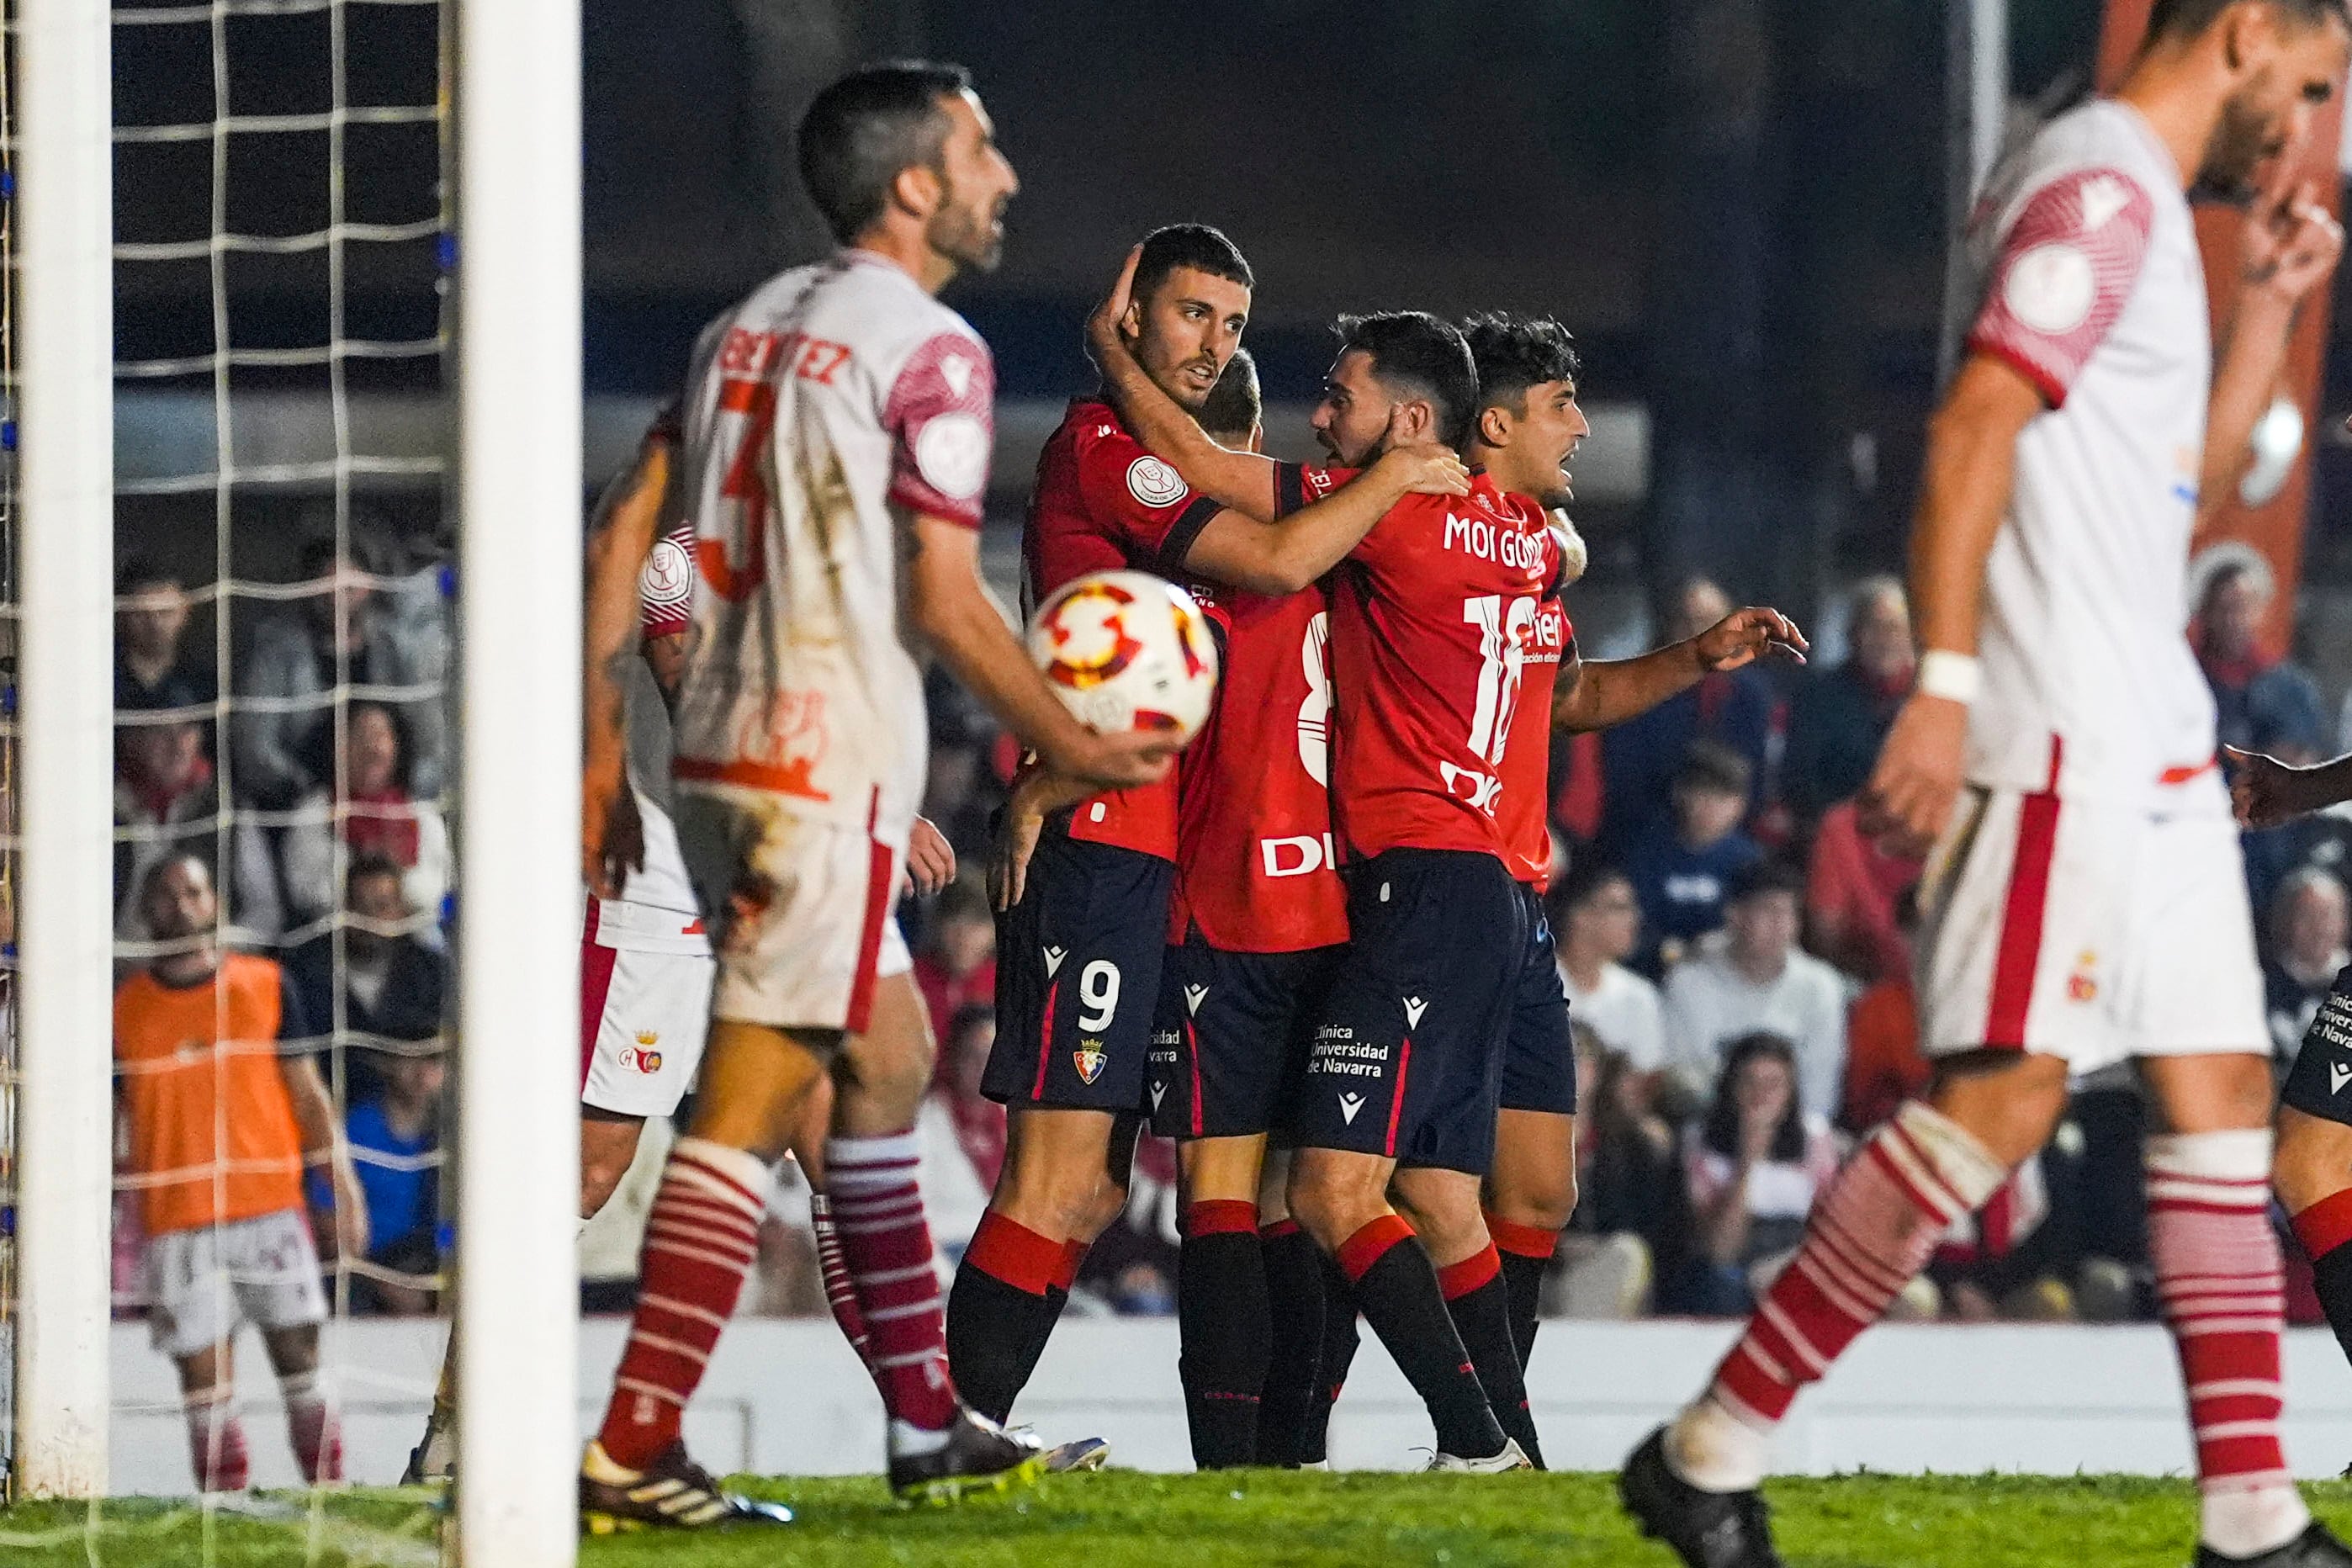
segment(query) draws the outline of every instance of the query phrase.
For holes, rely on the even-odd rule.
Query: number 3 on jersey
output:
[[[1527,643],[1535,624],[1537,603],[1535,597],[1492,595],[1465,599],[1462,620],[1478,629],[1481,660],[1471,726],[1466,741],[1468,751],[1498,771],[1504,757],[1521,687]],[[1441,773],[1450,793],[1465,799],[1481,811],[1492,816],[1500,790],[1499,775],[1460,768],[1450,763],[1440,763]]]
[[[702,538],[697,543],[697,558],[704,578],[720,598],[736,603],[749,596],[765,577],[764,536],[770,500],[761,465],[772,432],[778,395],[776,385],[764,380],[730,378],[721,382],[719,412],[742,416],[736,450],[723,479],[719,495],[736,503],[735,525],[730,531],[742,543],[742,563],[740,569],[730,562],[724,538]]]

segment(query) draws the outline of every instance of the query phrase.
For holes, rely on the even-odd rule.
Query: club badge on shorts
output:
[[[1072,1053],[1074,1065],[1083,1083],[1091,1086],[1099,1078],[1108,1061],[1108,1057],[1099,1039],[1081,1039],[1079,1047]]]

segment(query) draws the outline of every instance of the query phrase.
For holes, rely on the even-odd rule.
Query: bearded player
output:
[[[709,1526],[755,1516],[756,1506],[725,1495],[684,1450],[679,1420],[754,1259],[772,1164],[793,1141],[821,1079],[835,1089],[824,1175],[887,1410],[889,1481],[902,1496],[941,1497],[1037,1473],[1042,1450],[965,1409],[950,1377],[911,1124],[932,1058],[929,1032],[890,910],[928,763],[920,677],[908,640],[921,638],[1024,741],[1066,773],[1114,786],[1148,784],[1168,769],[1164,738],[1095,734],[1074,721],[1024,653],[980,581],[977,536],[992,443],[992,363],[982,341],[932,296],[962,268],[993,266],[1001,249],[1002,210],[1018,185],[961,68],[917,63],[864,68],[821,92],[799,131],[801,175],[843,249],[762,285],[703,334],[688,386],[682,474],[699,577],[676,721],[679,840],[718,956],[709,1039],[693,1123],[671,1152],[648,1222],[638,1304],[604,1424],[583,1459],[582,1510],[591,1526]]]
[[[950,1360],[960,1386],[982,1414],[1003,1419],[1035,1366],[1088,1244],[1126,1205],[1126,1169],[1146,1107],[1145,1078],[1177,864],[1176,780],[1072,801],[1050,768],[1024,784],[1007,811],[1006,833],[1021,844],[1022,882],[1000,916],[997,1037],[982,1088],[1008,1107],[1007,1152],[985,1215],[959,1267],[948,1313]],[[1139,444],[1107,401],[1077,398],[1043,451],[1023,544],[1028,595],[1037,602],[1086,572],[1127,567],[1275,595],[1311,584],[1407,489],[1459,490],[1465,483],[1457,457],[1432,445],[1400,451],[1354,486],[1277,510],[1273,481],[1255,500],[1271,523],[1193,493],[1175,470]],[[1155,230],[1139,247],[1132,305],[1118,326],[1144,373],[1187,421],[1217,385],[1245,327],[1255,281],[1240,251],[1216,228],[1187,223]]]
[[[2240,851],[2214,759],[2215,709],[2183,636],[2186,563],[2201,503],[2237,484],[2253,417],[2274,394],[2297,301],[2332,270],[2342,236],[2306,194],[2274,187],[2252,212],[2217,372],[2187,186],[2242,192],[2261,162],[2295,146],[2344,74],[2352,32],[2342,0],[2157,0],[2147,41],[2117,94],[2055,119],[1992,181],[1969,233],[1973,326],[1931,429],[1910,581],[1924,658],[1864,796],[1867,808],[1902,837],[1934,842],[1922,894],[1921,1047],[1937,1065],[1932,1084],[1870,1137],[1816,1205],[1803,1241],[1701,1397],[1629,1458],[1620,1490],[1642,1527],[1706,1568],[1778,1563],[1759,1491],[1771,1433],[1789,1407],[1924,1266],[1949,1222],[1980,1205],[2050,1134],[2073,1074],[2135,1057],[2159,1128],[2147,1141],[2150,1260],[2185,1382],[2200,1484],[2200,1566],[2352,1564],[2352,1553],[2306,1512],[2280,1447],[2282,1265],[2267,1215],[2272,1086],[2263,995]]]

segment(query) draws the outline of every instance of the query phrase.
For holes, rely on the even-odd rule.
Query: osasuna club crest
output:
[[[1074,1065],[1083,1082],[1090,1087],[1099,1078],[1108,1061],[1108,1057],[1099,1039],[1085,1038],[1072,1054]]]

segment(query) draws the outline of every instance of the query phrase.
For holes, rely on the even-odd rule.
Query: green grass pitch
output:
[[[931,1510],[895,1507],[877,1479],[748,1480],[745,1489],[794,1503],[803,1521],[792,1529],[693,1538],[647,1534],[583,1541],[583,1568],[1190,1568],[1211,1564],[1262,1564],[1273,1568],[1359,1568],[1370,1564],[1672,1567],[1669,1554],[1635,1536],[1616,1511],[1610,1478],[1575,1473],[1486,1478],[1249,1472],[1176,1476],[1113,1473],[1051,1479],[1033,1491]],[[1767,1489],[1791,1568],[2159,1568],[2186,1564],[2193,1548],[2193,1490],[2186,1482],[2119,1478],[1857,1478],[1777,1480]],[[361,1489],[320,1499],[278,1493],[206,1515],[192,1505],[111,1500],[95,1517],[79,1506],[32,1505],[0,1513],[0,1563],[18,1568],[434,1568],[437,1495],[425,1490]],[[2316,1512],[2352,1533],[2352,1484],[2307,1487]]]

